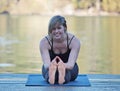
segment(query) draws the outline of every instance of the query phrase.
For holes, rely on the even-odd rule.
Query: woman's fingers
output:
[[[63,60],[58,56],[56,56],[56,60],[59,60],[59,62]]]
[[[60,63],[64,63],[60,57],[58,56],[56,56],[52,61],[51,63],[58,66]]]
[[[55,65],[57,65],[56,59],[54,58],[51,63]]]

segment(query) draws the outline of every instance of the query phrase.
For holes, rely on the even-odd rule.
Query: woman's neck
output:
[[[65,41],[67,38],[67,34],[66,33],[63,35],[64,36],[59,39],[53,39],[53,41],[57,43],[61,43]]]

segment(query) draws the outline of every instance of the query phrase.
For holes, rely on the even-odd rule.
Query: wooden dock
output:
[[[68,87],[57,86],[53,87],[55,86],[48,86],[50,87],[44,86],[25,86],[25,84],[27,80],[29,74],[0,74],[0,91],[120,91],[120,75],[99,74],[88,74],[88,77],[90,81],[91,85],[90,87],[74,87],[66,86]]]

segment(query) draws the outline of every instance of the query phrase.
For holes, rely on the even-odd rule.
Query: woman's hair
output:
[[[57,23],[64,26],[65,28],[65,32],[67,29],[67,27],[65,18],[59,15],[55,15],[57,16],[53,16],[51,19],[49,23],[48,30],[48,34],[50,34]]]

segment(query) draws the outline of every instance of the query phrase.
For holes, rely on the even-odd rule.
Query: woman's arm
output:
[[[40,42],[40,46],[39,46],[42,60],[45,68],[49,68],[50,64],[50,58],[49,53],[48,49],[49,51],[49,46],[47,41],[44,37]]]
[[[71,50],[68,61],[69,62],[65,63],[66,68],[68,69],[72,69],[73,68],[76,61],[77,60],[80,48],[80,43],[79,38],[78,40],[75,36],[71,42],[70,46],[69,46]]]

